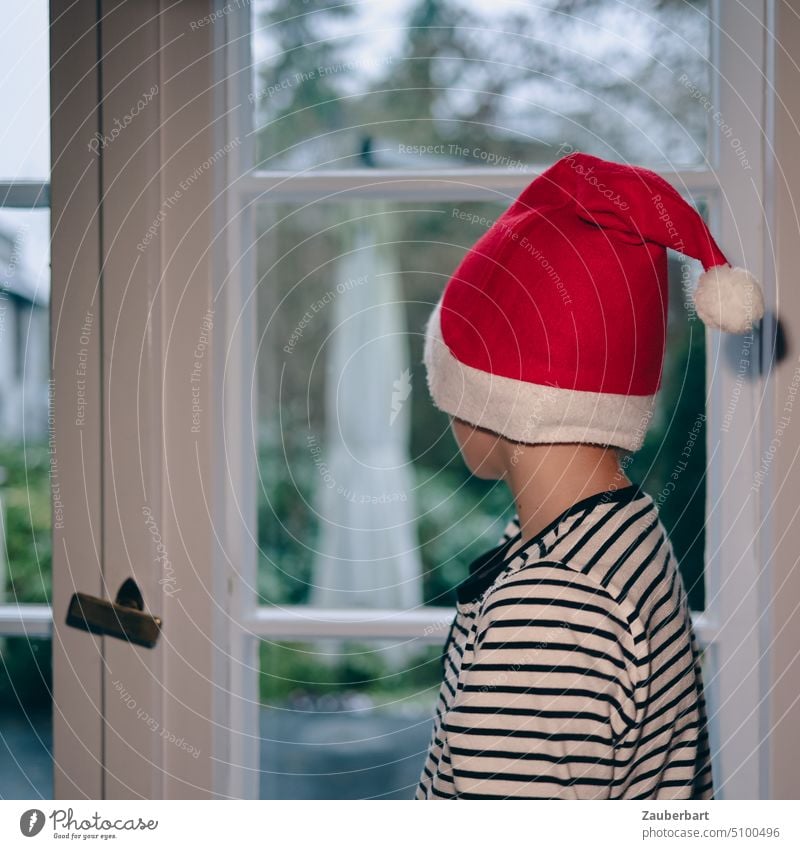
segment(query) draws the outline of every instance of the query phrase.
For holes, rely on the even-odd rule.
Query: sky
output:
[[[48,18],[48,0],[27,0],[13,5],[13,14],[3,16],[0,26],[0,89],[2,89],[3,125],[0,129],[0,179],[47,179],[50,165],[49,137]]]
[[[0,22],[0,84],[4,118],[0,132],[0,181],[33,180],[49,180],[50,159],[49,134],[49,69],[48,0],[26,0],[13,6]],[[19,251],[19,266],[43,292],[49,290],[49,215],[47,210],[14,210],[0,207],[0,228],[13,234]]]

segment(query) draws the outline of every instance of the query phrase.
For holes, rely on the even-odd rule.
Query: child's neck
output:
[[[506,464],[505,479],[511,490],[516,504],[523,542],[534,537],[565,510],[580,500],[594,494],[627,486],[632,483],[620,468],[617,452],[602,447],[586,444],[543,444],[539,445],[516,445]]]

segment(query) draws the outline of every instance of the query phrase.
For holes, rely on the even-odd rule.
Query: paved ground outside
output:
[[[352,799],[373,798],[412,799],[419,778],[432,728],[432,712],[416,710],[412,713],[399,710],[379,709],[328,713],[288,711],[266,708],[261,713],[261,798],[280,799]]]
[[[342,711],[282,710],[274,707],[261,709],[261,799],[307,799],[412,798],[418,780],[431,730],[432,720],[430,711],[381,708]],[[0,799],[52,799],[53,787],[51,713],[47,712],[26,717],[21,714],[0,714]]]
[[[52,720],[50,711],[26,715],[22,713],[0,714],[0,799],[52,799],[53,790],[52,747]]]

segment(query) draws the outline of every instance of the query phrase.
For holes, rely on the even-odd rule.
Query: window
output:
[[[50,726],[61,754],[54,791],[76,786],[95,798],[124,782],[141,794],[181,795],[195,779],[222,796],[409,796],[424,753],[438,681],[438,653],[452,619],[452,589],[473,553],[494,541],[510,504],[502,488],[468,478],[443,423],[429,403],[420,364],[421,322],[464,249],[565,145],[655,167],[700,208],[733,260],[757,273],[773,297],[773,195],[789,210],[788,191],[778,185],[774,137],[789,150],[791,112],[771,122],[791,83],[775,71],[771,30],[781,5],[652,0],[631,7],[615,0],[528,3],[415,0],[351,4],[214,1],[214,14],[175,3],[139,28],[132,4],[120,4],[118,24],[95,30],[103,10],[88,1],[53,19],[54,92],[47,92],[47,5],[30,3],[6,22],[3,73],[12,90],[0,158],[0,388],[0,660],[0,703],[25,709],[0,716],[6,755],[0,757],[1,795],[53,795]],[[780,729],[769,729],[792,688],[774,697],[768,657],[792,649],[773,597],[792,556],[776,554],[771,481],[752,494],[784,402],[760,338],[704,333],[684,305],[698,268],[673,254],[669,354],[657,422],[629,470],[658,499],[683,569],[702,651],[719,798],[767,798],[784,781]],[[148,408],[141,453],[116,452],[135,479],[146,480],[188,592],[170,606],[156,593],[186,651],[146,655],[166,673],[160,689],[128,647],[107,640],[103,654],[82,651],[88,637],[64,626],[64,606],[74,588],[113,595],[126,557],[148,565],[153,549],[134,488],[120,489],[102,451],[129,439],[140,402]],[[203,371],[210,422],[201,440],[186,440],[183,415],[193,385],[157,343],[138,364],[142,393],[87,407],[87,428],[71,420],[80,398],[81,333],[94,314],[90,348],[96,400],[105,385],[104,358],[115,349],[124,374],[135,375],[143,327],[168,328],[179,300],[191,318],[186,361],[207,329],[208,298],[214,298],[213,366]],[[215,181],[172,209],[159,237],[185,253],[147,251],[152,267],[135,262],[136,286],[117,270],[98,280],[109,259],[121,270],[176,182],[209,169]],[[52,127],[57,292],[70,294],[60,327],[77,358],[50,356],[45,343],[49,292],[50,172],[46,102],[72,103]],[[112,147],[103,172],[116,192],[101,194],[99,162],[78,131],[111,126],[157,79],[175,123],[145,112]],[[204,761],[165,745],[116,696],[108,658],[140,667],[138,702],[170,729],[189,728]],[[129,169],[136,151],[149,192],[134,212],[119,173]],[[93,519],[117,493],[131,506],[103,529]],[[60,404],[58,465],[51,454],[53,398]],[[63,524],[67,491],[79,492],[82,514]],[[213,654],[175,616],[207,626]],[[49,703],[52,629],[53,662],[61,689],[56,712]],[[183,545],[183,518],[198,523],[192,558]],[[192,288],[159,287],[159,273],[181,274]],[[374,420],[365,440],[353,407]],[[787,239],[774,261],[791,268]],[[51,536],[59,566],[51,592]],[[180,490],[166,487],[166,459]],[[678,468],[680,492],[664,485]],[[163,63],[140,63],[162,47]]]
[[[34,796],[52,797],[51,740],[51,645],[48,622],[51,593],[51,494],[57,499],[56,477],[51,480],[51,456],[48,449],[50,354],[49,327],[50,254],[49,177],[50,168],[48,4],[42,1],[23,5],[5,22],[0,70],[4,92],[5,121],[0,152],[0,454],[0,703],[0,732],[5,742],[0,760],[0,797],[11,798]]]
[[[708,217],[717,201],[712,179],[702,179],[715,142],[703,103],[710,88],[711,33],[707,3],[651,3],[635,15],[620,2],[530,5],[462,2],[393,2],[378,9],[368,4],[308,6],[261,0],[242,21],[232,86],[242,107],[232,134],[247,140],[238,151],[232,213],[241,231],[235,250],[242,284],[235,331],[252,364],[244,391],[254,505],[253,567],[252,628],[261,638],[261,796],[272,797],[291,791],[300,797],[411,796],[424,753],[439,679],[433,659],[449,625],[454,588],[474,556],[494,543],[513,508],[504,487],[470,478],[463,467],[446,422],[429,403],[421,359],[423,324],[460,256],[535,175],[570,148],[643,164],[684,180],[684,190]],[[659,407],[645,446],[626,471],[656,497],[676,549],[693,609],[704,609],[706,334],[687,306],[700,267],[676,255],[670,257],[671,305],[667,358]],[[665,487],[685,451],[675,491]]]

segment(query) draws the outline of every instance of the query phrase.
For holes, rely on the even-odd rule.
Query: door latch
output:
[[[154,648],[160,633],[162,622],[160,618],[144,611],[144,600],[134,578],[127,578],[121,585],[114,602],[80,592],[74,593],[70,601],[66,621],[67,625],[97,634],[115,637],[149,648]]]

